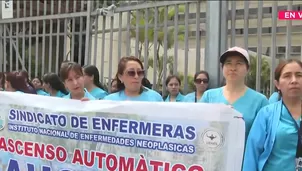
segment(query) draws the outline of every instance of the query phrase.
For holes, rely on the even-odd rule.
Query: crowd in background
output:
[[[87,96],[90,95],[96,99],[100,100],[104,99],[107,95],[115,93],[125,88],[122,85],[126,83],[128,85],[127,77],[140,78],[143,80],[129,82],[129,88],[134,89],[142,85],[144,89],[152,90],[152,85],[149,80],[145,76],[145,72],[142,67],[143,67],[142,62],[135,57],[131,56],[122,58],[119,65],[119,72],[123,74],[117,74],[115,78],[113,78],[108,89],[104,84],[100,83],[99,71],[96,66],[92,65],[83,66],[83,67],[76,63],[68,61],[63,62],[60,73],[47,73],[42,78],[36,77],[30,79],[28,73],[24,70],[4,73],[0,73],[0,78],[1,82],[0,86],[1,90],[9,91],[11,92],[26,93],[64,98],[68,98],[77,88],[83,89]],[[199,71],[194,76],[195,91],[185,96],[181,92],[181,79],[176,75],[172,75],[168,76],[165,82],[167,88],[168,94],[158,98],[162,93],[155,90],[153,91],[157,101],[182,102],[197,102],[201,97],[204,91],[207,89],[209,80],[209,74],[205,71]],[[130,64],[134,62],[134,65],[138,64],[142,69],[139,71],[132,69],[125,71],[126,63]],[[82,79],[68,78],[68,76],[77,76]],[[68,80],[74,80],[76,88],[74,88],[72,83]],[[126,75],[123,80],[127,82],[121,81],[123,75]],[[142,99],[145,101],[149,101],[149,99]]]
[[[1,82],[2,88],[6,91],[22,93],[27,93],[71,99],[84,100],[108,100],[121,101],[130,100],[137,101],[162,102],[223,103],[228,105],[241,113],[245,122],[246,130],[246,141],[243,166],[243,171],[274,171],[278,170],[287,171],[295,171],[297,166],[296,161],[302,154],[298,154],[297,150],[302,148],[299,140],[302,133],[300,130],[301,114],[302,78],[302,61],[294,60],[281,61],[275,71],[275,76],[274,80],[277,91],[268,100],[266,96],[246,86],[245,79],[249,71],[250,64],[248,52],[240,47],[233,47],[220,56],[220,61],[225,82],[224,86],[208,90],[209,74],[205,71],[197,72],[194,76],[195,91],[186,95],[182,94],[180,90],[181,84],[181,79],[176,75],[172,75],[168,76],[165,82],[168,92],[167,96],[163,97],[156,91],[151,89],[151,84],[145,76],[145,70],[141,61],[137,58],[132,56],[121,58],[118,64],[118,70],[110,85],[109,93],[99,81],[99,72],[96,66],[91,65],[83,67],[76,63],[68,61],[61,63],[60,73],[50,73],[46,74],[41,78],[34,78],[30,80],[26,71],[19,71],[4,73],[1,76]]]

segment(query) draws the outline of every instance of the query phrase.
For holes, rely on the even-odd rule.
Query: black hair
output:
[[[105,90],[104,86],[100,83],[99,79],[100,77],[99,75],[99,71],[96,66],[92,65],[88,65],[83,67],[84,71],[85,74],[91,77],[92,75],[93,77],[93,81],[94,85],[100,88],[101,89]]]
[[[57,91],[60,91],[66,95],[68,94],[68,92],[65,87],[65,86],[58,75],[54,73],[48,73],[48,74],[43,76],[43,82],[47,84],[50,84],[51,88],[52,88]]]
[[[142,85],[150,89],[152,89],[152,85],[149,80],[145,77],[144,77],[142,81]]]

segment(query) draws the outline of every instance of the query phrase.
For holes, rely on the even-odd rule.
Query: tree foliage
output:
[[[133,29],[131,29],[130,34],[130,38],[136,38],[137,32],[137,26],[138,28],[138,43],[139,41],[138,57],[144,62],[144,58],[142,55],[142,51],[145,46],[149,50],[147,51],[148,57],[152,46],[154,50],[154,44],[155,33],[157,33],[157,39],[155,40],[156,44],[156,52],[153,57],[149,57],[148,61],[148,65],[146,68],[153,67],[154,58],[156,58],[156,70],[155,70],[157,77],[155,85],[156,90],[157,89],[161,88],[161,83],[164,76],[163,72],[166,67],[168,73],[171,74],[173,73],[173,56],[167,56],[166,65],[164,67],[164,56],[160,52],[160,50],[165,48],[170,50],[174,45],[175,40],[174,38],[175,30],[175,26],[168,26],[168,23],[174,20],[174,17],[180,13],[184,13],[185,9],[184,6],[179,6],[178,14],[175,13],[175,7],[167,7],[167,12],[165,7],[145,9],[147,10],[141,10],[135,11],[131,13],[131,19],[130,23]],[[177,37],[178,41],[183,41],[185,35],[184,33],[186,29],[190,29],[183,26],[178,26]],[[153,25],[157,24],[157,28],[151,27],[145,28],[146,24],[155,26]],[[165,38],[167,38],[167,43],[165,46]],[[166,28],[167,32],[165,32],[165,24],[168,27]],[[157,15],[157,23],[156,20],[155,15]],[[147,36],[147,41],[146,38],[145,33]]]
[[[264,57],[262,57],[261,60],[261,74],[260,78],[261,82],[261,90],[265,95],[266,90],[268,90],[270,86],[270,66],[268,60]],[[256,82],[257,64],[257,56],[250,55],[250,70],[247,77],[247,84],[250,88],[255,89],[256,89]]]

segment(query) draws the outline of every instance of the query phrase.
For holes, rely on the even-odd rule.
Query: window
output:
[[[179,14],[178,16],[178,20],[184,20],[185,19],[185,15],[183,14]]]
[[[292,8],[293,11],[298,11],[302,10],[302,5],[293,5]]]
[[[196,17],[196,13],[189,13],[189,19],[195,19]]]
[[[280,54],[285,54],[286,52],[286,47],[282,46],[283,47],[277,47],[277,53]]]
[[[290,31],[295,32],[302,32],[302,25],[295,25],[297,26],[292,26],[292,30]]]
[[[257,52],[257,47],[249,47],[248,50],[250,51]]]
[[[292,46],[291,49],[291,54],[301,54],[301,46]]]
[[[277,27],[276,30],[277,33],[285,33],[286,31],[286,26],[280,26],[282,27]]]
[[[282,58],[285,58],[285,54],[276,54],[276,58],[280,58],[278,59]]]
[[[202,12],[201,14],[200,12],[200,18],[206,18],[206,13]]]
[[[257,34],[257,28],[249,28],[248,30],[248,34]]]
[[[237,10],[236,11],[236,15],[244,15],[244,9],[239,9]],[[230,11],[230,13],[231,13],[231,12]]]
[[[244,31],[244,29],[236,29],[235,32],[236,35],[242,35]]]
[[[271,27],[266,27],[262,28],[262,33],[264,34],[271,33]]]
[[[250,8],[249,10],[249,14],[255,15],[258,14],[258,8]]]
[[[272,12],[272,7],[264,7],[263,10],[263,14],[271,14]]]
[[[287,6],[279,6],[277,9],[277,11],[286,11],[287,10]]]

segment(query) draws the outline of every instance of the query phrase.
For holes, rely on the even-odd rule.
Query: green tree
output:
[[[269,81],[270,75],[270,66],[267,59],[263,56],[262,55],[261,62],[261,87],[260,87],[262,92],[267,95],[266,93],[270,86],[270,79]],[[257,64],[257,56],[250,55],[250,71],[247,77],[247,84],[250,88],[255,89],[256,89],[256,82]]]
[[[153,61],[155,56],[156,60],[156,66],[157,80],[156,87],[157,89],[161,87],[161,82],[163,78],[164,65],[164,55],[160,54],[160,50],[164,48],[164,43],[165,33],[167,36],[167,49],[171,49],[174,45],[174,41],[175,26],[167,26],[167,33],[164,32],[165,18],[165,14],[166,12],[164,7],[160,7],[155,9],[154,8],[143,10],[135,11],[131,13],[132,17],[130,23],[133,28],[130,32],[130,38],[136,38],[136,28],[138,20],[139,34],[138,41],[139,43],[138,56],[143,62],[144,58],[142,55],[142,51],[144,46],[148,47],[148,53],[149,55],[149,50],[153,49],[154,35],[155,31],[157,34],[157,43],[156,47],[157,51],[154,57],[149,57],[148,62],[148,67],[146,68],[153,67]],[[184,6],[179,6],[178,14],[175,13],[175,9],[173,5],[173,7],[167,7],[167,22],[173,21],[174,17],[180,13],[184,13]],[[148,40],[146,45],[145,42],[145,24],[153,25],[155,24],[155,20],[154,16],[157,11],[158,17],[157,23],[158,28],[151,27],[147,29]],[[178,33],[177,31],[179,41],[184,41],[184,33],[186,29],[190,29],[183,26],[178,26]],[[167,60],[167,71],[171,70],[171,65],[173,69],[173,57],[169,56]]]
[[[187,78],[188,88],[187,92],[191,92],[195,90],[194,79],[194,77],[190,75],[188,75]],[[184,87],[185,77],[183,73],[178,73],[179,78],[180,77],[182,84],[181,88],[183,91]]]

